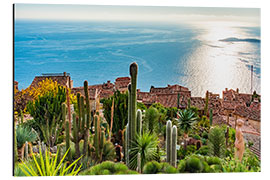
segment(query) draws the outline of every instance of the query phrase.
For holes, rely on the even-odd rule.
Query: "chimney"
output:
[[[65,75],[63,76],[66,76],[66,72],[62,73]]]

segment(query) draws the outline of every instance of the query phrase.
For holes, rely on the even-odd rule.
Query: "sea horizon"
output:
[[[253,27],[233,24],[229,25],[217,23],[215,27],[205,24],[199,26],[183,23],[179,23],[119,21],[70,21],[48,20],[21,20],[15,19],[14,25],[15,34],[14,79],[19,82],[19,89],[25,89],[30,85],[35,76],[39,76],[43,73],[69,73],[74,83],[74,87],[82,86],[84,80],[88,80],[89,85],[101,84],[109,80],[113,82],[116,78],[129,76],[128,69],[131,62],[137,62],[139,67],[138,78],[138,89],[148,92],[151,86],[164,87],[168,85],[178,84],[189,88],[193,96],[204,96],[206,91],[220,94],[225,88],[232,89],[238,88],[241,93],[251,93],[251,64],[253,68],[253,90],[260,94],[260,83],[261,77],[260,66],[260,27]],[[227,33],[220,33],[212,34],[223,28],[227,28]]]

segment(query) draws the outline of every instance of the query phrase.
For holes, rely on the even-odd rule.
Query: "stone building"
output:
[[[191,95],[191,93],[188,88],[178,85],[169,85],[166,87],[159,87],[157,88],[151,85],[150,92],[141,92],[139,89],[137,92],[137,100],[143,103],[147,106],[149,106],[154,103],[159,103],[167,107],[177,107],[178,99],[178,94],[179,96],[179,104],[181,109],[183,109],[187,107],[188,99],[190,99]]]
[[[70,74],[65,72],[63,73],[49,73],[43,74],[40,76],[36,76],[32,82],[30,86],[31,87],[35,87],[37,86],[39,82],[41,82],[47,78],[57,82],[59,84],[63,86],[65,86],[69,88],[73,88],[73,80],[71,80]]]

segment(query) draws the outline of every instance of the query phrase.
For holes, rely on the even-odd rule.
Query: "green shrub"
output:
[[[204,131],[202,134],[202,138],[207,139],[208,139],[208,133]]]
[[[202,163],[203,167],[203,171],[201,172],[207,173],[211,172],[210,166],[206,163],[208,162],[203,161]]]
[[[105,161],[100,164],[93,166],[90,168],[79,173],[79,175],[105,175],[122,174],[139,174],[135,171],[132,171],[128,169],[128,167],[124,164],[120,163],[116,163],[109,161]]]
[[[214,165],[212,164],[221,165],[221,160],[217,157],[206,157],[206,161],[208,164],[209,165]]]
[[[193,156],[189,157],[186,161],[186,171],[193,173],[197,173],[202,172],[203,168],[203,165],[200,159],[196,157],[191,157]]]
[[[165,163],[159,163],[156,161],[153,161],[146,163],[144,167],[143,168],[143,174],[170,174],[179,172],[177,170],[177,169],[169,164],[164,162]]]
[[[194,153],[206,156],[209,152],[209,147],[207,146],[202,146],[202,147]]]
[[[180,162],[178,164],[178,168],[177,169],[179,173],[184,173],[186,168],[186,161],[184,160],[180,160]]]
[[[202,138],[197,134],[194,134],[193,137],[194,139],[199,140]]]
[[[156,174],[160,172],[161,167],[160,163],[159,163],[156,161],[153,161],[146,163],[143,168],[143,174]]]

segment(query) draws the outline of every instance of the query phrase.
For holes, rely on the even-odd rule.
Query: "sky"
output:
[[[213,21],[226,21],[245,22],[249,23],[254,26],[260,26],[260,8],[218,8],[196,7],[165,7],[143,6],[108,6],[86,5],[78,5],[36,4],[15,4],[15,18],[18,19],[47,20],[81,20],[104,21],[155,21],[160,22],[164,21],[169,22],[176,22],[180,20],[183,22],[190,22]]]

